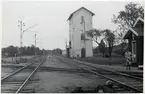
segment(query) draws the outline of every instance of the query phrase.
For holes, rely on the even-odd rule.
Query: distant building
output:
[[[67,52],[66,54],[66,50],[62,50],[62,55],[65,56],[66,56]]]
[[[83,7],[80,8],[71,14],[68,19],[69,21],[69,41],[70,49],[68,50],[70,50],[69,54],[70,52],[70,57],[86,57],[93,56],[93,51],[92,47],[93,49],[92,45],[93,45],[90,37],[88,37],[85,33],[85,31],[91,30],[92,28],[92,16],[95,15],[94,13]]]
[[[143,47],[143,45],[144,41],[143,43],[144,37],[144,20],[142,18],[138,18],[132,28],[131,26],[126,34],[125,33],[124,39],[128,39],[129,43],[128,42],[128,47],[129,51],[130,51],[134,54],[135,54],[136,57],[132,59],[134,64],[135,62],[139,67],[139,65],[143,65],[143,50],[144,52]]]

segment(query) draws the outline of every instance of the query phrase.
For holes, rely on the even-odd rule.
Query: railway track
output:
[[[1,93],[15,93],[26,92],[28,91],[23,91],[24,86],[28,83],[30,79],[34,74],[40,66],[46,59],[46,57],[42,57],[41,62],[34,62],[27,65],[21,68],[10,74],[5,77],[4,76],[1,80]],[[27,69],[27,68],[32,65],[35,66],[34,68],[30,69],[31,68]],[[29,88],[28,90],[30,91]]]
[[[115,94],[116,93],[142,93],[143,91],[143,78],[134,76],[127,74],[123,73],[110,70],[102,68],[97,67],[89,64],[85,63],[75,60],[74,59],[72,64],[74,64],[83,70],[87,71],[91,73],[102,77],[113,82],[114,82],[115,85],[112,88]],[[68,59],[66,58],[60,61],[65,62],[67,62],[65,63],[72,61],[72,59]],[[109,93],[111,92],[107,92],[105,93]]]
[[[21,64],[13,64],[12,62],[11,64],[2,64],[1,67],[9,66],[8,67],[13,68],[14,70],[11,71],[11,72],[4,73],[7,75],[1,76],[1,82],[3,82],[3,80],[5,80],[11,76],[11,74],[15,74],[15,73],[18,73],[19,71],[23,70],[25,67],[27,67],[33,64],[34,62],[40,62],[41,61],[41,57],[36,57],[36,58],[33,57],[34,58],[28,59],[28,61],[25,63],[25,65],[23,64],[22,66]],[[31,64],[30,62],[32,62]],[[38,58],[36,59],[36,58]],[[16,72],[14,73],[14,72]],[[28,62],[29,62],[29,63]]]

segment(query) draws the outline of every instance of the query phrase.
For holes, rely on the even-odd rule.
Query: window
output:
[[[84,23],[84,16],[81,16],[81,24]]]
[[[81,35],[81,40],[85,40],[85,36],[83,32]]]
[[[69,41],[69,46],[71,50],[71,41]]]

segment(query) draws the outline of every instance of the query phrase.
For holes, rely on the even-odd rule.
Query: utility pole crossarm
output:
[[[38,25],[39,24],[36,24],[22,31],[25,32],[34,27]]]

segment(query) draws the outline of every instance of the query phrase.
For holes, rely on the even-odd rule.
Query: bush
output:
[[[27,61],[27,59],[25,58],[20,58],[19,62],[22,63],[26,63]]]
[[[115,54],[116,52],[116,54],[124,56],[125,50],[120,50],[122,49],[114,51]]]
[[[105,54],[105,57],[108,58],[110,57],[109,54]]]

